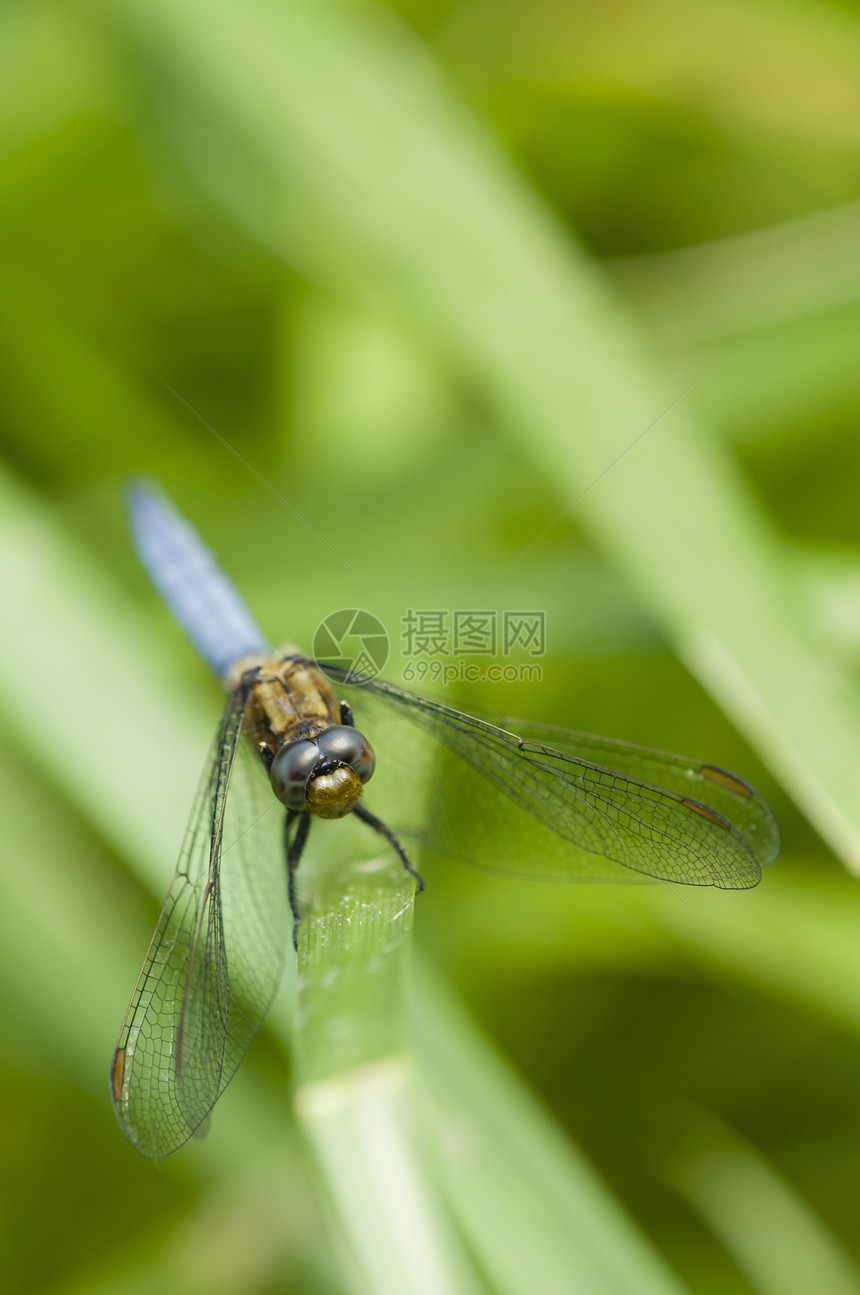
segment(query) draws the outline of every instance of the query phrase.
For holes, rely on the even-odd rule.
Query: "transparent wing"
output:
[[[768,806],[750,784],[735,774],[711,764],[617,740],[506,717],[501,723],[540,751],[559,752],[574,759],[612,770],[638,782],[653,785],[684,798],[690,798],[715,811],[734,826],[752,848],[762,869],[769,866],[779,854],[780,840],[778,825]]]
[[[278,985],[289,936],[287,882],[283,846],[283,813],[272,795],[262,767],[239,740],[248,690],[231,693],[194,805],[178,866],[126,1015],[112,1066],[112,1093],[119,1122],[129,1140],[144,1154],[159,1159],[176,1150],[200,1127],[234,1073],[262,1023]]]
[[[779,849],[778,829],[769,808],[744,780],[713,766],[611,740],[511,720],[510,731],[374,678],[351,685],[345,672],[324,667],[353,708],[357,724],[377,747],[377,772],[367,790],[367,805],[408,838],[413,835],[432,851],[466,858],[482,870],[546,879],[617,881],[655,879],[732,889],[754,886]],[[421,800],[417,777],[430,791],[421,828],[415,808]],[[442,748],[442,759],[433,761],[419,737],[433,737]]]

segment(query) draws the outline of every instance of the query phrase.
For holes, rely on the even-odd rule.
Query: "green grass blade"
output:
[[[620,285],[666,340],[688,343],[762,328],[817,314],[860,300],[860,203],[852,202],[769,228],[641,259],[618,260],[611,268]]]
[[[380,840],[378,857],[368,859],[350,852],[350,837],[366,855],[368,828],[349,818],[332,834],[323,823],[313,824],[314,857],[299,868],[301,922],[298,955],[298,993],[295,1034],[298,1082],[293,1105],[311,1145],[354,1271],[354,1290],[396,1295],[405,1290],[427,1295],[446,1290],[478,1295],[479,1287],[434,1187],[428,1146],[423,1145],[417,1120],[414,1074],[406,1052],[405,988],[411,944],[415,883]]]
[[[472,1246],[482,1257],[499,1295],[524,1295],[539,1288],[543,1295],[568,1295],[571,1290],[596,1295],[680,1295],[683,1287],[642,1239],[593,1170],[509,1072],[426,968],[418,980],[414,1015],[417,1046],[431,1123],[441,1155],[446,1189]]]
[[[699,1113],[690,1112],[683,1143],[674,1156],[669,1174],[717,1234],[758,1295],[803,1295],[811,1289],[827,1290],[828,1295],[858,1295],[860,1291],[860,1269],[805,1201],[797,1195],[776,1171],[730,1130]]]

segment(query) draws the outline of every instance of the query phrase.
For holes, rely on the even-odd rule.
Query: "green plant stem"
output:
[[[357,1290],[389,1295],[459,1292],[469,1295],[481,1289],[469,1271],[469,1264],[435,1190],[431,1151],[419,1135],[413,1074],[404,1039],[405,998],[414,906],[414,880],[387,857],[344,864],[335,854],[315,864],[302,893],[296,1038],[299,1079],[293,1106],[311,1144],[349,1259],[345,1267]]]

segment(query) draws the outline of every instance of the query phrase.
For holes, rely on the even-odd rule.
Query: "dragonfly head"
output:
[[[359,801],[363,785],[371,778],[375,765],[374,753],[364,736],[354,728],[344,725],[332,725],[313,739],[302,739],[285,745],[274,758],[270,770],[270,780],[275,796],[293,811],[308,810],[321,818],[340,818],[351,812]]]

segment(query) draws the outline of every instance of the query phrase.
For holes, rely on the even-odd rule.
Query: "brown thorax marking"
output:
[[[301,654],[291,652],[273,657],[247,657],[235,663],[231,671],[231,681],[234,688],[243,679],[251,683],[243,727],[256,752],[268,763],[284,745],[302,739],[313,739],[331,725],[340,723],[340,707],[325,676]]]

